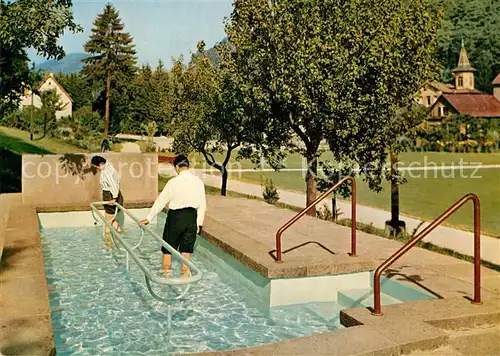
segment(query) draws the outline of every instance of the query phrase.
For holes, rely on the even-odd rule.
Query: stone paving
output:
[[[473,233],[466,231],[456,229],[446,226],[439,226],[423,240],[429,242],[438,246],[448,248],[460,253],[471,256],[473,255]],[[390,219],[390,212],[375,208],[358,204],[357,207],[357,221],[368,224],[372,224],[376,227],[381,228],[385,228],[385,221]],[[500,239],[482,234],[481,239],[481,249],[482,259],[495,264],[500,265]],[[262,189],[259,185],[248,183],[233,179],[228,180],[228,190],[258,197],[262,197]],[[302,193],[283,190],[279,190],[280,201],[289,205],[296,206],[301,208],[305,207],[305,195]],[[406,222],[408,232],[420,231],[428,225],[428,222],[402,215],[402,219]],[[216,187],[220,187],[220,176],[212,174],[207,174],[197,171],[198,175],[203,178],[205,184]],[[351,219],[351,209],[350,202],[339,200],[338,207],[343,213],[342,218]],[[163,165],[160,169],[160,174],[172,174],[172,168],[167,165]],[[331,201],[327,199],[325,203],[331,211]],[[465,209],[470,208],[472,212],[471,206],[466,206]],[[324,203],[320,203],[320,207]]]

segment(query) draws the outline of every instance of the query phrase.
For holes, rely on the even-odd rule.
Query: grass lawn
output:
[[[400,154],[399,159],[402,167],[407,167],[411,164],[412,167],[417,167],[435,165],[439,167],[443,165],[447,166],[452,165],[496,165],[500,164],[500,153],[459,153],[437,152],[407,152]],[[249,160],[236,160],[237,152],[232,155],[228,168],[231,169],[252,169],[256,166]],[[284,161],[286,168],[295,169],[304,168],[303,159],[299,154],[291,154]],[[205,162],[201,154],[191,154],[189,158],[193,163],[195,168],[209,168]],[[320,159],[333,161],[331,152],[324,152]],[[222,154],[213,154],[219,164],[223,159]],[[264,164],[264,168],[270,168],[268,164]]]
[[[500,237],[500,219],[498,211],[500,204],[500,169],[482,169],[475,174],[482,178],[469,178],[463,177],[445,178],[439,174],[435,177],[434,172],[428,172],[427,177],[415,178],[408,178],[407,183],[400,187],[400,208],[402,213],[427,220],[434,219],[453,203],[467,193],[472,192],[478,195],[481,201],[482,225],[482,231],[493,236]],[[260,184],[262,176],[272,179],[276,186],[288,190],[305,192],[305,183],[301,172],[245,172],[241,174],[241,179],[250,182]],[[358,192],[357,197],[360,204],[368,205],[390,211],[390,194],[389,185],[386,181],[380,194],[369,190],[367,184],[358,179]],[[455,213],[448,221],[450,225],[468,230],[472,229],[472,205],[467,205]],[[464,171],[469,174],[473,171]]]
[[[35,141],[30,141],[30,136],[29,132],[11,128],[0,127],[0,147],[18,154],[48,154],[53,153],[53,154],[76,153],[86,152],[85,150],[66,143],[61,140],[46,138]]]

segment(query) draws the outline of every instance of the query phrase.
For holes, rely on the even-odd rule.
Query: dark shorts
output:
[[[116,208],[116,206],[112,205],[104,205],[104,209],[107,214],[115,214]],[[113,197],[111,192],[109,191],[103,190],[103,199],[104,201],[108,201],[113,200]],[[123,198],[120,190],[117,198],[116,202],[123,206]]]
[[[173,210],[169,210],[167,216],[162,239],[175,249],[182,253],[193,253],[197,234],[197,210],[193,208],[184,208],[186,209]],[[171,254],[168,250],[162,247],[163,254]]]

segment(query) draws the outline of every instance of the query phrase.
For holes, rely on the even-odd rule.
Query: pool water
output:
[[[238,278],[226,271],[221,272],[220,260],[211,249],[199,244],[192,260],[204,273],[204,278],[193,286],[182,301],[173,305],[172,326],[170,333],[167,327],[167,306],[151,297],[147,290],[142,272],[132,260],[130,272],[125,269],[125,258],[110,250],[103,248],[102,227],[45,228],[42,233],[46,274],[48,283],[57,355],[166,355],[235,349],[320,333],[339,328],[338,311],[343,307],[335,302],[267,308],[246,287],[238,283]],[[161,274],[161,255],[158,244],[150,237],[146,236],[142,246],[143,257],[154,270]],[[138,229],[128,225],[127,240],[133,243],[139,238]],[[160,296],[175,292],[171,287],[152,284],[154,289]]]

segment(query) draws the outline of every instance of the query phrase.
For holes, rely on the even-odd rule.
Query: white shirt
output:
[[[197,225],[202,226],[204,221],[206,205],[205,187],[203,181],[188,170],[183,170],[175,177],[169,180],[156,200],[147,217],[147,220],[151,222],[157,214],[163,210],[168,205],[169,209],[176,210],[186,208],[193,208],[197,209]]]
[[[120,183],[120,178],[116,170],[111,163],[106,163],[104,169],[101,170],[100,177],[100,185],[102,190],[110,191],[114,199],[118,198]]]

